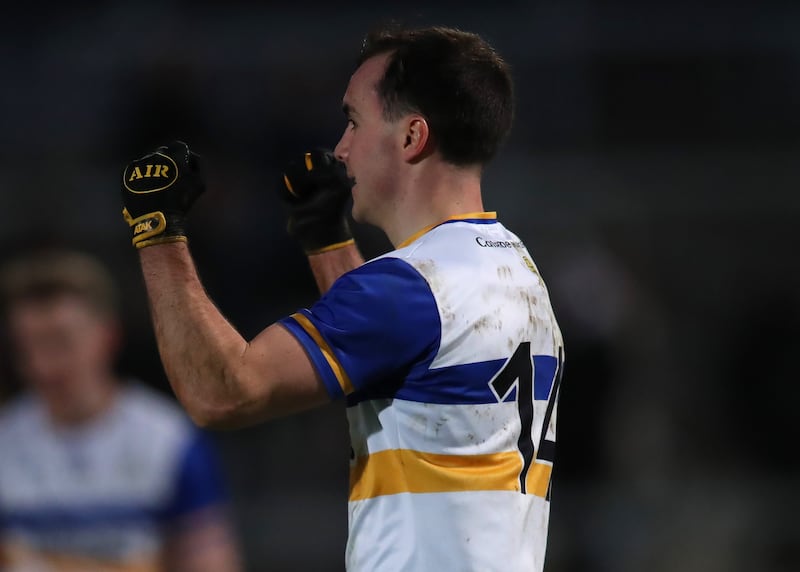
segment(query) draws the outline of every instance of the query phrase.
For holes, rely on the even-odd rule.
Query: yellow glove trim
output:
[[[340,249],[355,243],[355,239],[350,239],[345,241],[337,243],[332,244],[315,250],[306,252],[307,255],[313,255],[320,254],[331,251]]]
[[[133,230],[132,244],[138,248],[152,244],[157,242],[147,240],[164,232],[166,228],[166,220],[164,214],[160,211],[145,214],[135,218],[131,216],[127,208],[123,208],[122,214],[126,221]],[[166,237],[158,242],[170,241],[178,237]],[[147,242],[147,244],[142,243]]]
[[[287,175],[284,174],[284,181],[285,185],[290,193],[295,196],[297,196],[297,195],[293,189],[293,188]]]

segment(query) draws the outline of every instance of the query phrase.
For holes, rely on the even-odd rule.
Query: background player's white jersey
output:
[[[550,478],[554,453],[557,397],[563,354],[561,335],[544,284],[530,256],[518,238],[495,220],[494,213],[477,213],[453,219],[411,238],[406,244],[342,277],[312,309],[300,312],[282,322],[304,344],[333,396],[346,394],[353,452],[349,509],[350,529],[347,551],[348,571],[387,571],[409,570],[528,572],[543,570],[548,523]]]
[[[34,570],[29,565],[41,552],[55,559],[79,559],[86,564],[85,570],[105,570],[105,564],[140,570],[161,570],[162,549],[170,527],[178,524],[178,520],[199,510],[222,502],[225,496],[218,465],[208,442],[172,402],[143,386],[133,384],[120,388],[111,408],[101,416],[79,427],[67,428],[54,425],[41,402],[25,395],[5,408],[0,416],[0,551],[5,551],[12,570]]]

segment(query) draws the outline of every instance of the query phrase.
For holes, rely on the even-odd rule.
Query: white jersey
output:
[[[12,570],[28,570],[26,560],[42,552],[57,558],[79,559],[83,562],[114,563],[133,569],[156,569],[159,564],[166,531],[175,520],[196,510],[222,502],[224,494],[218,466],[208,442],[172,402],[143,386],[134,385],[120,389],[110,410],[84,426],[66,429],[52,425],[40,401],[26,395],[6,407],[0,417],[0,547],[13,561]],[[101,564],[93,564],[91,570],[104,570]]]
[[[416,235],[399,248],[341,277],[317,304],[282,321],[304,345],[332,396],[347,395],[352,450],[347,567],[350,572],[439,571],[526,572],[543,570],[548,523],[550,479],[554,455],[557,400],[563,352],[561,334],[553,314],[546,287],[525,246],[495,219],[494,213],[475,213],[452,219]]]

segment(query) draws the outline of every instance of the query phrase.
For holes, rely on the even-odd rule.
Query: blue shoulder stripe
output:
[[[497,399],[491,390],[489,382],[502,367],[506,360],[500,359],[489,361],[457,365],[427,370],[424,375],[417,379],[409,378],[397,392],[396,397],[402,399],[420,402],[442,404],[481,404],[496,403]]]
[[[346,405],[351,406],[367,400],[385,398],[395,398],[424,403],[460,405],[497,403],[497,398],[491,389],[489,383],[507,362],[506,358],[425,370],[421,372],[413,372],[404,380],[397,379],[393,384],[388,380],[376,391],[357,391],[348,397]],[[546,355],[537,355],[532,357],[534,376],[528,383],[533,383],[533,399],[538,400],[548,400],[557,366],[557,357]],[[505,402],[516,400],[517,392],[514,387],[505,398]]]
[[[5,511],[2,526],[7,529],[18,529],[40,531],[75,528],[87,528],[105,526],[119,527],[124,526],[151,526],[159,521],[160,511],[152,508],[132,504],[130,505],[109,505],[87,506],[77,508],[54,508]]]

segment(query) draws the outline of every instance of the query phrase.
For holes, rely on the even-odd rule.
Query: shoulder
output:
[[[121,387],[117,406],[120,420],[128,424],[132,427],[148,435],[188,437],[192,429],[192,423],[174,401],[137,381],[130,381]]]
[[[360,304],[371,303],[390,304],[401,303],[414,294],[429,295],[430,293],[426,280],[412,260],[390,255],[386,255],[370,260],[359,267],[345,274],[337,280],[329,291],[323,296],[323,300],[332,301],[349,299]],[[357,298],[352,297],[357,294]]]
[[[183,416],[180,409],[175,402],[165,395],[145,385],[137,380],[130,380],[122,385],[120,389],[120,402],[127,411],[145,415],[149,415],[157,417],[175,418]]]
[[[470,275],[474,275],[484,257],[480,243],[484,241],[487,233],[494,234],[503,226],[494,220],[479,224],[454,219],[432,229],[409,244],[386,254],[375,260],[388,259],[395,260],[397,264],[405,264],[419,274],[429,286],[436,297],[441,293],[442,287],[445,283],[452,285],[460,283]]]
[[[403,276],[414,278],[418,277],[418,273],[411,262],[411,258],[402,254],[402,251],[393,251],[372,259],[366,262],[357,268],[343,275],[343,278],[354,278],[356,279],[390,275]]]
[[[385,255],[397,258],[414,267],[424,275],[434,266],[440,267],[449,265],[456,266],[466,264],[473,264],[483,259],[488,249],[515,250],[525,249],[518,237],[507,229],[496,219],[485,220],[454,220],[448,221],[432,229],[410,244]]]
[[[14,432],[40,424],[42,417],[42,410],[40,404],[32,395],[25,393],[13,399],[0,408],[0,438],[7,436]]]
[[[430,286],[419,270],[407,261],[391,256],[384,256],[372,260],[340,277],[310,310],[309,315],[319,321],[331,324],[337,324],[337,328],[345,331],[360,331],[366,326],[370,329],[386,329],[401,320],[411,322],[437,314],[435,302]]]

